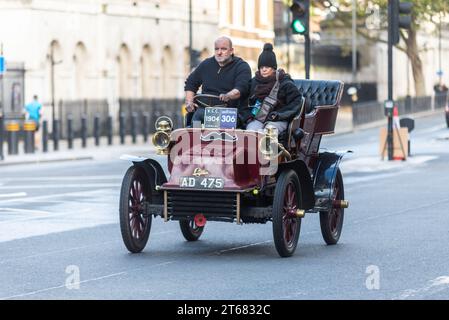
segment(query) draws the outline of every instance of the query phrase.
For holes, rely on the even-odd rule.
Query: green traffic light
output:
[[[292,27],[294,31],[300,34],[304,34],[306,32],[306,28],[303,23],[299,20],[294,20],[292,24]]]

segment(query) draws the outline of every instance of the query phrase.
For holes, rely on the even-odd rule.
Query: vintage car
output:
[[[175,220],[179,221],[181,232],[187,241],[199,240],[207,221],[233,222],[239,224],[272,222],[275,248],[281,257],[288,257],[294,253],[297,246],[302,220],[307,213],[319,213],[322,237],[328,245],[337,244],[341,234],[345,209],[349,203],[345,200],[343,178],[339,168],[340,161],[345,153],[319,152],[322,135],[333,134],[344,83],[338,81],[296,80],[303,98],[297,114],[283,134],[279,135],[274,128],[268,127],[262,132],[234,129],[236,110],[206,103],[205,124],[199,127],[194,126],[174,130],[169,117],[161,117],[156,122],[157,131],[152,139],[159,155],[165,156],[166,162],[151,158],[125,156],[121,157],[132,162],[123,179],[120,198],[120,224],[123,241],[128,250],[133,253],[141,252],[147,243],[153,217],[162,217],[166,222]],[[215,98],[208,95],[196,95],[198,103],[204,98]]]

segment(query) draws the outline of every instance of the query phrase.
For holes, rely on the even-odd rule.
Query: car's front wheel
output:
[[[146,204],[151,202],[150,184],[146,174],[142,168],[132,166],[126,171],[121,188],[119,212],[120,216],[120,225],[122,237],[125,245],[128,250],[133,253],[141,252],[144,249],[149,237],[152,220],[152,216],[145,211]]]

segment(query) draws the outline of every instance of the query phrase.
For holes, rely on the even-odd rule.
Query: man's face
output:
[[[215,57],[216,61],[220,64],[223,64],[230,60],[233,53],[233,48],[230,47],[230,43],[228,41],[224,40],[219,40],[215,42]]]

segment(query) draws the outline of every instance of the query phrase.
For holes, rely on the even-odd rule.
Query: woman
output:
[[[292,78],[281,69],[278,70],[280,87],[277,96],[277,102],[267,117],[264,123],[256,120],[256,116],[259,111],[263,101],[269,95],[276,81],[277,62],[273,47],[270,43],[266,43],[258,59],[258,70],[255,75],[251,80],[249,102],[249,108],[242,113],[243,121],[247,124],[246,129],[256,131],[260,130],[268,125],[276,127],[279,134],[287,129],[289,123],[300,110],[302,98]]]

